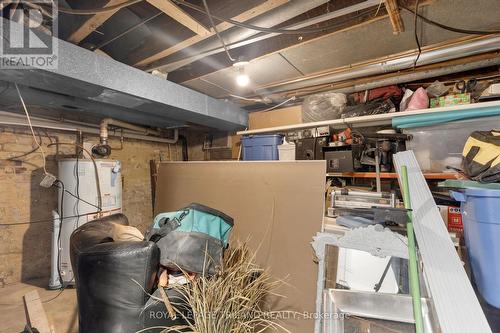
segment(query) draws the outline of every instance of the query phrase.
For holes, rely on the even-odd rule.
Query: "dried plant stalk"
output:
[[[223,268],[214,276],[198,276],[191,283],[180,286],[175,286],[184,296],[187,304],[191,309],[189,315],[185,314],[186,304],[180,304],[172,303],[177,313],[185,318],[188,322],[187,326],[166,328],[164,332],[227,333],[248,333],[261,332],[266,329],[271,328],[288,332],[275,318],[287,311],[272,311],[266,308],[265,298],[277,294],[273,291],[284,282],[272,278],[268,270],[260,268],[255,262],[255,254],[250,251],[246,244],[242,244],[226,251]]]

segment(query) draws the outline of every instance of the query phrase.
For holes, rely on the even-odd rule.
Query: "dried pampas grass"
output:
[[[242,244],[226,251],[223,268],[214,276],[198,276],[189,284],[174,287],[184,295],[187,305],[191,308],[190,313],[186,316],[186,304],[177,304],[173,303],[174,308],[179,315],[185,318],[188,323],[185,327],[166,328],[163,332],[228,333],[252,333],[261,332],[269,328],[289,332],[275,319],[283,316],[286,311],[272,311],[266,308],[266,298],[272,295],[279,296],[274,292],[283,282],[272,278],[268,270],[260,268],[255,261],[255,254],[250,251],[246,244]]]

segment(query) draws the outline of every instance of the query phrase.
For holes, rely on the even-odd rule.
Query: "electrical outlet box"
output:
[[[50,188],[54,183],[57,179],[55,176],[49,173],[48,173],[44,175],[44,177],[40,183],[40,186],[47,188]]]

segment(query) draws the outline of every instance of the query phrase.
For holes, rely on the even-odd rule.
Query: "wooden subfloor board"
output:
[[[51,333],[52,331],[49,326],[48,320],[40,298],[39,294],[37,290],[33,290],[24,295],[24,299],[28,318],[30,326],[37,329],[41,333]]]

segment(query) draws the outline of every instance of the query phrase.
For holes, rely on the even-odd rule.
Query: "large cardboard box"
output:
[[[231,245],[237,240],[248,241],[249,246],[257,251],[256,260],[264,267],[269,267],[273,277],[287,281],[277,292],[286,297],[270,300],[274,310],[295,311],[306,316],[294,316],[284,319],[286,328],[295,333],[313,332],[316,292],[317,266],[314,262],[314,254],[310,243],[314,235],[321,230],[324,211],[324,187],[326,168],[325,161],[246,161],[240,162],[221,161],[217,162],[166,162],[159,165],[157,188],[156,213],[176,210],[193,202],[198,202],[222,211],[234,218],[235,224],[231,239]]]
[[[269,111],[261,111],[253,112],[249,113],[249,130],[271,127],[290,125],[302,123],[302,105],[293,106]]]

